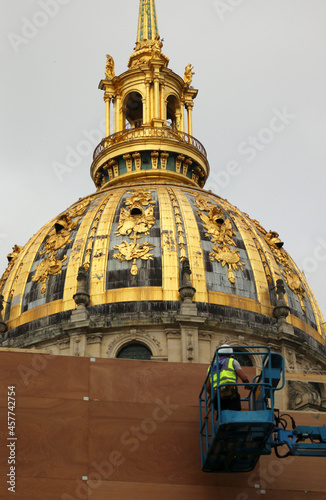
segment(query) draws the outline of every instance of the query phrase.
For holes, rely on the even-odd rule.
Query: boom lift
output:
[[[219,350],[217,349],[209,370],[199,397],[200,441],[202,471],[207,472],[247,472],[254,469],[261,455],[269,455],[274,447],[276,455],[281,459],[290,455],[301,456],[313,456],[326,457],[326,426],[319,427],[297,426],[290,415],[279,415],[279,411],[274,409],[274,394],[283,388],[285,383],[284,366],[284,358],[279,354],[271,352],[269,347],[254,346],[250,348],[250,353],[243,347],[237,347],[236,355],[251,355],[261,360],[261,372],[249,383],[240,383],[236,386],[249,386],[250,390],[249,395],[241,399],[243,411],[221,410],[221,394],[220,389],[233,384],[218,384],[217,391],[217,411],[214,410],[213,399],[209,395],[208,386],[213,387],[213,369],[216,369],[218,381],[220,372],[218,360]],[[292,430],[287,430],[288,422],[286,416],[292,421]],[[287,453],[280,454],[279,447],[285,447]]]

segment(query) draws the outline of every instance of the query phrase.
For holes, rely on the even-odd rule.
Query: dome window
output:
[[[177,128],[176,118],[177,108],[177,100],[175,96],[171,95],[170,95],[167,100],[167,126],[168,126],[172,128]]]
[[[126,127],[128,124],[133,128],[140,128],[143,124],[143,106],[142,97],[140,93],[136,92],[131,92],[126,97],[124,110],[125,112],[125,117]]]
[[[145,360],[151,360],[152,354],[149,348],[148,349],[145,345],[138,343],[132,343],[122,348],[119,352],[117,356],[118,359],[124,359]]]
[[[133,216],[139,216],[143,214],[141,213],[143,213],[141,209],[137,207],[135,207],[131,209],[130,214]]]

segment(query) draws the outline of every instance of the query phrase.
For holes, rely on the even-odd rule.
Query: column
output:
[[[105,137],[109,137],[111,134],[111,129],[110,125],[111,117],[110,111],[111,105],[111,96],[107,94],[105,94],[104,97],[106,113],[106,120]]]
[[[150,123],[151,119],[150,112],[150,82],[148,81],[146,81],[146,108],[145,121],[147,124]]]
[[[160,87],[159,80],[157,77],[154,80],[154,118],[158,119],[160,118],[159,107],[160,103],[159,96]]]
[[[185,132],[185,116],[184,118],[185,105],[184,101],[181,101],[181,109],[180,126],[180,130],[181,132]]]
[[[193,135],[192,124],[192,113],[193,103],[188,103],[186,104],[187,110],[188,128],[188,133],[191,137]]]
[[[117,95],[116,97],[115,104],[115,132],[117,132],[121,130],[121,115],[120,111],[121,105],[121,95]]]
[[[161,102],[160,106],[161,108],[160,112],[161,116],[160,117],[164,122],[165,126],[166,124],[167,116],[165,98],[165,85],[163,84],[161,84],[161,90],[160,88],[161,94]]]

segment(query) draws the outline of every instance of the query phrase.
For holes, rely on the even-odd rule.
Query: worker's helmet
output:
[[[225,344],[223,345],[222,345],[218,352],[218,354],[229,354],[227,355],[233,354],[233,349],[229,345]]]

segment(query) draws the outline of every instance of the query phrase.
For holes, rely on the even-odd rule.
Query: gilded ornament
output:
[[[147,242],[138,245],[137,240],[141,237],[137,234],[149,235],[151,228],[155,225],[156,221],[154,215],[154,208],[153,206],[156,202],[152,198],[152,191],[142,188],[128,193],[132,196],[126,199],[125,204],[128,209],[122,208],[120,213],[119,222],[117,228],[116,234],[120,236],[127,236],[133,241],[129,243],[125,240],[120,244],[114,247],[114,249],[119,251],[112,256],[120,261],[118,262],[129,261],[133,261],[131,272],[132,275],[138,275],[137,259],[148,260],[153,260],[153,255],[149,253],[155,246]],[[145,206],[149,208],[144,209]]]
[[[121,235],[130,235],[133,231],[135,234],[140,233],[144,233],[145,235],[149,235],[150,229],[156,223],[155,218],[153,214],[153,208],[152,206],[144,211],[139,206],[138,211],[139,209],[140,213],[135,215],[131,212],[123,208],[121,209],[119,221],[117,229],[116,234]],[[137,209],[137,206],[134,207]]]
[[[196,205],[199,209],[197,212],[203,222],[203,226],[206,230],[206,236],[210,238],[211,242],[214,243],[212,250],[209,255],[211,261],[216,261],[222,264],[222,266],[228,265],[228,279],[233,285],[235,282],[235,278],[234,271],[242,270],[245,264],[241,260],[239,251],[230,248],[237,246],[233,239],[236,235],[231,222],[228,218],[224,219],[224,214],[221,208],[216,205],[213,205],[210,200],[201,195],[196,195]],[[203,213],[208,211],[208,214]]]
[[[135,242],[129,243],[124,240],[122,244],[114,246],[114,250],[118,250],[118,253],[112,256],[120,261],[119,262],[129,261],[133,261],[131,272],[132,275],[138,275],[137,259],[148,260],[153,260],[153,255],[149,252],[156,246],[147,242],[140,244]]]
[[[106,79],[110,80],[114,78],[115,74],[114,66],[114,62],[113,58],[110,55],[106,55],[107,59],[107,61],[105,71],[105,75]]]
[[[21,262],[16,273],[14,280],[13,280],[9,295],[11,301],[14,295],[16,284],[18,280],[20,273],[24,263],[22,260]]]
[[[8,263],[8,265],[0,280],[0,290],[1,292],[7,279],[11,271],[12,270],[17,259],[22,250],[22,246],[14,245],[13,250],[10,254],[7,255]]]
[[[281,272],[286,282],[289,287],[298,297],[302,310],[305,311],[305,306],[304,302],[306,299],[306,293],[301,281],[300,277],[293,265],[291,260],[288,254],[283,248],[283,242],[280,240],[279,235],[276,231],[269,231],[268,233],[265,231],[264,237],[270,248],[278,264],[282,266]],[[259,228],[259,226],[255,225]]]
[[[67,213],[69,215],[70,219],[75,219],[73,218],[79,217],[83,215],[86,209],[89,205],[91,201],[91,198],[86,198],[75,206],[70,209]],[[70,229],[72,229],[72,226],[70,226]]]
[[[161,155],[161,168],[162,170],[166,170],[167,166],[167,162],[169,155],[168,153],[164,152],[162,152]]]
[[[190,64],[188,64],[185,69],[184,77],[184,81],[187,86],[191,86],[190,85],[192,81],[192,78],[195,73],[193,70],[195,68]]]
[[[90,232],[86,249],[85,256],[83,263],[83,266],[87,272],[89,268],[91,261],[91,255],[92,255],[95,238],[99,222],[106,205],[107,199],[106,200],[102,205],[99,210],[95,218],[94,217],[94,222],[92,228]]]
[[[52,255],[44,259],[40,264],[36,266],[35,274],[32,278],[32,281],[39,283],[42,283],[41,292],[43,294],[46,292],[47,282],[50,276],[56,275],[60,273],[65,262],[67,258],[66,254],[60,262],[53,253]]]
[[[224,244],[220,245],[214,245],[209,255],[211,261],[215,260],[221,263],[223,267],[228,264],[228,277],[229,281],[233,284],[235,283],[235,276],[233,270],[238,271],[236,270],[242,269],[244,265],[241,261],[240,254],[238,250],[233,250],[227,245]]]
[[[127,194],[131,194],[131,195],[125,202],[126,206],[131,207],[135,205],[136,204],[140,204],[144,206],[149,206],[147,205],[151,204],[155,205],[156,202],[152,199],[152,194],[153,190],[149,190],[144,188],[140,188],[132,192],[128,192]]]
[[[305,290],[297,273],[288,268],[285,269],[281,271],[281,272],[285,279],[290,289],[296,294],[297,294],[303,311],[305,311],[305,306],[303,301],[306,300],[306,294]]]
[[[46,292],[47,282],[50,276],[56,275],[60,274],[67,258],[66,254],[62,260],[58,260],[57,255],[58,250],[65,248],[71,241],[70,236],[72,231],[76,229],[80,220],[86,209],[89,206],[91,199],[87,198],[74,207],[60,216],[56,222],[54,228],[49,233],[44,244],[44,248],[40,253],[47,256],[42,262],[36,266],[35,273],[32,279],[33,282],[42,283],[41,291],[42,295]]]
[[[47,238],[44,245],[44,250],[39,253],[44,254],[51,253],[52,251],[56,251],[64,247],[71,242],[70,237],[70,233],[67,229],[63,229],[57,233],[55,229],[52,229]]]
[[[181,217],[179,205],[176,199],[174,192],[172,188],[168,188],[167,190],[169,194],[172,204],[174,212],[176,225],[177,227],[179,253],[180,257],[180,262],[184,262],[187,258],[186,245],[186,241],[184,235],[184,230]]]

